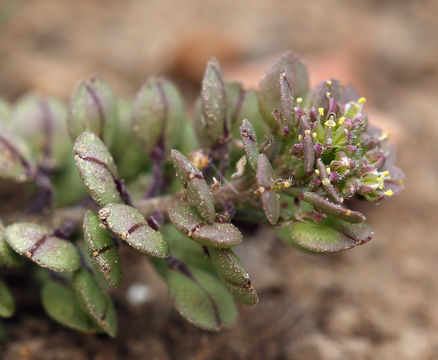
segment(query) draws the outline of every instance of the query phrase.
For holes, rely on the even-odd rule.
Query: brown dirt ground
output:
[[[342,254],[319,256],[301,253],[259,232],[239,250],[260,294],[261,302],[254,308],[242,307],[237,327],[217,334],[203,332],[184,322],[172,308],[163,285],[145,260],[126,250],[122,258],[129,264],[124,285],[115,295],[120,321],[120,334],[117,339],[79,334],[62,328],[46,318],[36,300],[37,288],[20,289],[27,280],[17,275],[13,286],[19,309],[15,317],[7,321],[9,337],[0,347],[0,358],[7,360],[24,359],[362,359],[438,359],[438,240],[437,236],[438,186],[438,152],[436,148],[438,92],[438,20],[438,1],[376,0],[357,2],[337,0],[290,1],[264,0],[181,1],[51,0],[17,1],[3,0],[0,5],[0,95],[12,100],[30,89],[67,98],[77,80],[93,74],[102,75],[122,96],[132,96],[147,76],[153,73],[167,73],[184,83],[190,99],[207,57],[215,54],[222,60],[228,77],[243,77],[250,85],[261,74],[260,65],[273,55],[291,48],[308,60],[316,80],[333,73],[357,84],[365,95],[377,121],[386,123],[393,129],[399,146],[399,163],[406,173],[406,189],[400,196],[375,208],[365,207],[376,234],[370,243]],[[134,281],[148,283],[155,295],[149,303],[138,307],[130,306],[122,295],[125,288]]]

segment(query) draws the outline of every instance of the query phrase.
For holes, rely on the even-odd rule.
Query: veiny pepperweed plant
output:
[[[403,187],[403,174],[394,164],[394,149],[388,141],[388,134],[369,124],[364,108],[365,98],[359,96],[353,87],[331,78],[310,89],[305,65],[293,53],[286,53],[273,63],[261,77],[258,90],[245,90],[241,83],[225,83],[218,62],[213,58],[207,65],[200,95],[195,107],[192,121],[188,119],[182,97],[176,87],[164,78],[152,77],[146,82],[132,102],[117,100],[109,86],[100,78],[78,83],[67,108],[55,99],[26,96],[12,106],[2,100],[0,104],[0,177],[10,182],[21,183],[22,189],[35,194],[24,210],[13,212],[4,217],[0,232],[0,265],[19,268],[35,277],[41,288],[41,300],[47,315],[65,326],[85,332],[104,332],[114,337],[117,332],[117,317],[109,292],[123,280],[118,248],[127,245],[148,256],[167,285],[175,307],[184,318],[203,329],[216,330],[234,325],[237,315],[235,300],[247,305],[257,304],[258,297],[249,275],[232,248],[242,242],[242,234],[232,221],[253,222],[269,228],[280,238],[298,248],[316,252],[338,252],[368,242],[373,234],[362,213],[350,208],[352,198],[375,203],[396,194]],[[11,317],[14,312],[14,300],[5,282],[0,279],[0,317]]]

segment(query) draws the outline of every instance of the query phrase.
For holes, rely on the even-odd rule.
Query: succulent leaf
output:
[[[113,303],[110,297],[103,293],[93,276],[84,268],[81,268],[75,272],[73,280],[73,287],[81,307],[93,320],[97,326],[103,329],[106,333],[112,337],[115,337],[117,332],[117,317]]]
[[[14,314],[15,310],[15,303],[11,293],[10,292],[5,282],[0,278],[0,317],[8,318],[12,316]]]
[[[255,305],[258,301],[258,296],[249,278],[249,275],[244,268],[236,254],[231,249],[219,249],[210,247],[208,250],[212,261],[221,279],[230,292],[241,302],[248,305]]]
[[[353,224],[337,219],[328,216],[327,218],[318,223],[308,222],[294,222],[284,227],[287,231],[286,235],[281,236],[284,241],[297,244],[301,247],[313,252],[337,252],[349,249],[367,242],[372,238],[373,233],[369,225],[365,223]]]
[[[12,126],[13,130],[23,138],[32,150],[34,159],[47,168],[62,167],[71,155],[71,142],[67,132],[66,121],[67,109],[63,103],[53,98],[40,98],[30,94],[24,96],[18,100],[14,107],[11,117]]]
[[[70,99],[69,110],[67,121],[68,129],[70,136],[73,142],[82,132],[93,132],[103,140],[107,146],[111,147],[118,130],[117,101],[114,94],[109,86],[100,78],[94,77],[87,81],[82,81],[78,83]]]
[[[32,180],[35,173],[35,165],[30,156],[30,151],[26,143],[18,136],[12,132],[4,128],[0,128],[0,178],[9,179],[18,182],[23,182]]]
[[[4,227],[0,222],[0,265],[3,265],[7,267],[13,267],[22,265],[23,261],[23,258],[18,255],[8,244],[6,240],[4,229]]]
[[[110,286],[117,287],[120,283],[122,277],[120,259],[114,242],[108,230],[100,226],[99,215],[95,212],[90,210],[85,213],[83,224],[84,239],[86,244],[89,256],[95,268],[102,274],[104,279]]]
[[[79,267],[80,263],[79,255],[74,245],[53,235],[47,227],[38,224],[22,222],[23,223],[15,223],[6,227],[5,232],[6,239],[9,245],[18,253],[25,256],[41,266],[54,271],[63,272],[70,272],[74,271]]]
[[[253,125],[246,119],[244,119],[240,128],[240,132],[242,139],[245,152],[249,162],[254,170],[258,169],[257,168],[257,163],[259,154],[256,134]]]
[[[203,218],[209,223],[213,223],[215,216],[215,212],[213,198],[211,191],[202,174],[186,157],[177,150],[171,149],[171,156],[177,175],[186,191],[187,196],[189,200],[197,209]]]
[[[191,206],[178,205],[169,209],[168,212],[170,220],[179,231],[190,238],[204,245],[223,248],[230,248],[239,244],[242,240],[242,236],[239,230],[233,225],[229,223],[216,223],[211,224],[204,221],[195,208]]]
[[[52,281],[48,281],[44,286],[41,293],[41,298],[42,304],[47,314],[53,319],[64,326],[80,331],[87,332],[91,332],[95,331],[92,321],[88,315],[84,312],[77,301],[75,293],[68,286]]]
[[[170,295],[179,313],[190,322],[203,329],[217,331],[225,327],[230,327],[235,323],[237,315],[237,310],[233,298],[224,285],[216,278],[210,274],[202,270],[190,267],[184,267],[184,269],[169,269],[166,278]]]
[[[135,135],[141,144],[146,153],[150,153],[161,138],[163,138],[166,148],[171,148],[179,143],[185,115],[184,105],[180,94],[177,88],[170,82],[161,78],[151,77],[139,91],[133,104],[132,117]]]
[[[123,201],[120,189],[121,184],[118,175],[117,169],[113,159],[107,148],[98,136],[91,132],[83,132],[77,139],[74,146],[75,162],[85,186],[91,197],[101,206],[113,203],[122,203]]]
[[[328,200],[315,193],[311,192],[304,192],[300,197],[300,199],[312,205],[316,209],[326,214],[331,215],[348,222],[354,223],[358,223],[366,221],[366,217],[361,213],[357,211],[353,211],[339,204],[335,204]]]
[[[283,55],[271,64],[269,68],[265,71],[260,80],[258,94],[260,112],[265,120],[272,129],[277,129],[280,125],[275,119],[272,112],[280,106],[280,97],[279,80],[281,72],[285,72],[288,77],[291,81],[292,92],[294,96],[304,98],[308,92],[309,86],[308,76],[306,67],[297,56],[290,52]]]
[[[230,129],[228,113],[227,112],[227,97],[226,88],[219,63],[215,58],[212,58],[207,65],[202,83],[201,96],[201,102],[203,117],[205,121],[205,128],[210,137],[218,141],[224,141],[224,137],[227,136],[226,132]]]
[[[257,190],[260,194],[265,214],[269,222],[273,225],[277,223],[280,213],[280,205],[279,196],[273,189],[274,182],[273,177],[273,169],[268,159],[264,154],[260,154],[258,158],[257,172],[256,176],[257,180],[258,190]]]
[[[121,204],[110,204],[99,211],[99,217],[101,222],[106,226],[115,234],[125,241],[131,246],[140,251],[154,257],[165,258],[169,255],[169,248],[161,233],[151,228],[141,213],[136,209],[130,206]]]

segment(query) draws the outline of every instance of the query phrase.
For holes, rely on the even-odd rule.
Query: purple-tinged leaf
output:
[[[260,193],[262,203],[265,214],[269,222],[273,225],[277,223],[280,213],[280,205],[279,196],[273,189],[273,169],[268,159],[264,154],[260,154],[258,158],[257,172],[256,176],[258,188],[257,192]]]
[[[151,228],[141,213],[136,209],[130,206],[122,204],[110,204],[99,211],[99,216],[101,223],[108,227],[111,231],[134,248],[153,257],[166,258],[169,254],[169,248],[161,233]]]
[[[97,213],[90,210],[84,215],[83,228],[84,238],[90,259],[96,270],[100,272],[107,283],[111,286],[116,287],[120,284],[121,278],[121,265],[116,246],[108,230],[100,226],[100,221]]]
[[[91,132],[83,132],[77,139],[74,146],[75,162],[85,186],[90,195],[98,205],[103,206],[113,203],[122,203],[121,181],[118,177],[117,169],[113,159],[106,146],[98,136]]]
[[[291,81],[293,96],[298,97],[305,98],[307,94],[309,87],[308,73],[306,67],[297,56],[290,52],[287,52],[272,63],[268,69],[263,74],[260,80],[258,94],[260,112],[265,120],[272,129],[277,129],[279,125],[275,120],[272,114],[275,109],[279,108],[280,104],[280,94],[279,83],[280,73],[284,71]]]
[[[311,192],[306,192],[300,195],[300,199],[312,205],[316,209],[328,215],[332,215],[333,216],[351,223],[358,223],[366,221],[366,217],[362,213],[348,209],[341,205],[333,203],[327,199],[315,193]]]
[[[286,71],[282,71],[280,74],[279,84],[280,92],[280,103],[279,110],[281,125],[281,129],[290,128],[294,127],[299,124],[294,124],[294,99],[291,86],[291,81],[288,76]]]
[[[184,103],[178,90],[170,81],[155,77],[151,77],[143,86],[138,93],[133,104],[132,114],[132,118],[134,133],[141,144],[146,153],[150,153],[157,144],[161,137],[163,138],[164,144],[167,149],[177,145],[180,141],[182,127],[184,123],[185,114]]]
[[[189,206],[180,205],[170,208],[168,212],[170,220],[179,231],[190,238],[204,245],[222,248],[230,248],[237,245],[241,242],[242,236],[239,230],[233,225],[229,223],[216,223],[210,224],[205,222],[194,207]]]
[[[176,171],[177,176],[180,180],[185,190],[189,200],[197,209],[203,218],[209,223],[213,223],[215,216],[215,212],[213,198],[211,191],[202,174],[186,157],[177,150],[173,149],[172,148],[171,153],[172,160]]]
[[[236,254],[231,249],[218,249],[209,247],[208,251],[212,261],[221,279],[230,292],[241,302],[248,305],[255,305],[258,301],[258,296],[249,278],[249,275],[244,268]]]
[[[69,111],[67,121],[68,129],[70,136],[73,141],[82,133],[88,131],[93,132],[103,140],[107,146],[111,147],[118,130],[118,124],[117,101],[114,94],[109,86],[100,78],[94,77],[87,81],[82,81],[78,83],[72,95],[69,105]]]
[[[25,256],[41,266],[54,271],[63,272],[70,272],[74,271],[79,267],[80,263],[79,255],[74,245],[53,235],[46,227],[37,224],[21,222],[13,224],[6,227],[5,232],[6,239],[9,245],[18,253]]]
[[[230,128],[229,119],[227,111],[227,100],[226,87],[223,78],[221,69],[217,59],[212,58],[207,65],[202,83],[201,96],[201,105],[207,131],[211,137],[218,141],[223,141],[227,135]]]
[[[242,139],[245,151],[249,162],[252,168],[255,170],[257,169],[257,163],[259,154],[257,140],[255,131],[253,126],[249,120],[244,119],[240,128],[240,132]]]
[[[92,319],[94,323],[112,337],[115,337],[117,333],[117,315],[112,301],[110,297],[103,293],[99,285],[92,275],[85,268],[81,268],[75,272],[73,279],[73,287],[81,307]]]

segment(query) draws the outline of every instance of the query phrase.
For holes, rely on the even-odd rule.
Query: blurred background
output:
[[[329,77],[336,77],[356,85],[368,100],[366,105],[371,121],[389,130],[399,149],[399,165],[406,173],[405,192],[387,203],[365,209],[376,234],[371,242],[343,254],[318,256],[301,253],[259,231],[240,251],[260,295],[261,302],[254,308],[242,307],[237,327],[217,334],[203,332],[186,323],[172,308],[164,286],[143,258],[130,265],[122,287],[115,295],[119,311],[120,336],[116,339],[78,334],[58,326],[46,317],[36,300],[37,294],[22,294],[17,315],[8,322],[9,340],[0,346],[0,358],[9,359],[382,359],[438,359],[438,239],[437,235],[438,191],[437,111],[438,105],[438,0],[377,0],[359,1],[337,0],[230,0],[214,1],[192,0],[75,0],[0,0],[0,95],[12,101],[29,90],[67,100],[77,81],[95,75],[103,77],[119,96],[130,99],[150,74],[162,74],[176,81],[182,88],[188,101],[193,100],[197,94],[206,62],[211,56],[219,57],[227,79],[239,79],[249,87],[256,86],[263,69],[282,52],[292,50],[307,62],[313,84]],[[139,304],[125,296],[134,283],[143,291],[143,299]]]

